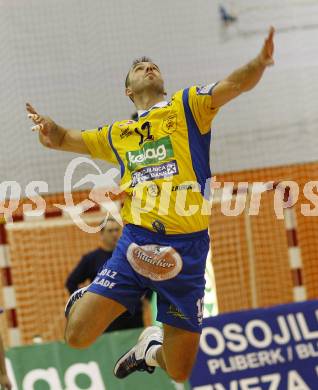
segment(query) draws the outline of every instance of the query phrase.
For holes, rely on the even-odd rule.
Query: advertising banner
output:
[[[13,348],[8,351],[6,360],[9,376],[13,384],[13,390],[129,390],[188,390],[190,386],[176,384],[171,381],[163,370],[157,368],[154,374],[139,372],[133,374],[126,379],[120,380],[115,377],[112,371],[117,359],[130,349],[137,340],[141,330],[129,330],[109,333],[99,338],[96,343],[86,350],[75,350],[60,342]]]
[[[266,309],[260,309],[230,313],[204,319],[202,336],[200,342],[200,348],[197,361],[192,373],[191,382],[193,390],[318,390],[318,300],[282,305]]]

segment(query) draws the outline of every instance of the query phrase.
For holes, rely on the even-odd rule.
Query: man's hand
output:
[[[28,113],[28,117],[32,120],[35,125],[32,128],[33,131],[39,131],[39,139],[42,144],[47,147],[59,150],[72,152],[84,154],[91,154],[82,138],[80,130],[70,129],[63,128],[62,126],[56,124],[52,119],[47,116],[39,115],[37,111],[28,103],[26,103],[26,109]]]
[[[212,91],[212,108],[218,108],[235,98],[241,94],[250,90],[255,87],[260,80],[266,67],[274,64],[273,56],[274,50],[274,35],[275,29],[271,27],[263,45],[261,52],[251,61],[244,66],[236,70],[223,80],[218,83]]]
[[[26,103],[26,109],[28,113],[28,116],[32,121],[36,125],[32,127],[32,131],[39,131],[39,139],[42,144],[47,147],[54,148],[58,148],[62,143],[65,134],[53,120],[47,116],[39,115],[37,111],[28,103]]]
[[[270,66],[274,64],[273,56],[274,48],[274,35],[275,31],[274,27],[270,27],[269,33],[266,39],[265,40],[263,47],[259,56],[261,63],[265,66]]]
[[[12,385],[7,375],[0,375],[0,389],[3,390],[10,390],[12,389]]]

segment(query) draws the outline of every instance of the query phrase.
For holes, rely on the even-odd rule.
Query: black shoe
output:
[[[117,362],[114,368],[114,374],[116,377],[121,379],[126,377],[132,373],[136,371],[145,371],[149,373],[154,373],[155,367],[147,365],[145,359],[146,353],[151,346],[156,345],[162,345],[163,337],[161,328],[155,326],[151,326],[146,328],[139,337],[137,344],[121,357]]]

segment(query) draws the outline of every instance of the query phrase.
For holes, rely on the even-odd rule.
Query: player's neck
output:
[[[144,95],[135,96],[134,98],[134,102],[137,110],[148,110],[156,104],[160,102],[165,100],[165,98],[163,94],[148,95],[142,94]]]

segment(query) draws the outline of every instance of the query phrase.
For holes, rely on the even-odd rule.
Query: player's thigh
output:
[[[163,324],[164,330],[163,353],[168,374],[173,378],[177,380],[184,381],[188,378],[191,373],[193,366],[195,362],[198,350],[200,338],[200,334],[171,326],[166,324]]]
[[[67,342],[75,347],[85,347],[95,341],[97,337],[101,335],[106,328],[121,314],[127,310],[125,306],[114,300],[95,293],[87,292],[76,302],[69,315],[65,333],[65,338]]]

